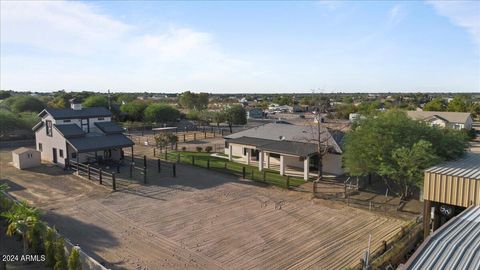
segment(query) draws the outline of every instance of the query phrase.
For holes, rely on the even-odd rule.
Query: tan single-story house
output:
[[[427,123],[432,126],[436,126],[445,128],[458,129],[472,129],[473,119],[470,113],[458,112],[451,112],[429,111],[407,111],[407,115],[414,120],[423,121]]]
[[[280,123],[270,123],[232,134],[224,137],[225,141],[225,153],[231,161],[235,156],[240,157],[245,164],[257,163],[261,172],[264,168],[271,169],[273,167],[278,168],[280,175],[285,175],[285,171],[289,168],[302,170],[304,179],[308,181],[311,171],[319,171],[318,164],[318,158],[322,156],[322,166],[323,172],[335,175],[340,175],[344,173],[342,162],[342,150],[340,146],[343,138],[343,133],[330,130],[326,128],[322,127],[320,132],[321,150],[320,154],[318,150],[318,138],[319,132],[317,126],[303,126]]]
[[[20,147],[12,151],[12,162],[13,166],[19,169],[24,169],[29,168],[36,167],[41,165],[41,156],[40,152],[34,149],[24,147]]]

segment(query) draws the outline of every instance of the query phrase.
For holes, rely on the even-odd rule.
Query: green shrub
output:
[[[73,247],[71,251],[70,255],[68,259],[68,270],[81,270],[82,268],[80,259],[79,254],[78,248],[74,247]]]
[[[49,228],[48,227],[47,232],[45,238],[44,247],[45,245],[45,265],[49,267],[53,267],[55,264],[55,246],[56,238],[55,229]]]
[[[60,237],[56,240],[55,245],[55,261],[54,270],[66,270],[67,268],[67,263],[65,254],[64,239],[63,237]]]
[[[210,153],[212,150],[213,149],[212,146],[206,146],[205,148],[205,152]]]
[[[196,147],[197,152],[202,152],[203,148],[199,146]]]

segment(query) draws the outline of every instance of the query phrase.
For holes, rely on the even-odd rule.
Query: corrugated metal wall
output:
[[[439,173],[425,172],[424,179],[424,200],[426,200],[459,206],[466,207],[473,205],[480,205],[480,184],[478,179],[448,175]]]

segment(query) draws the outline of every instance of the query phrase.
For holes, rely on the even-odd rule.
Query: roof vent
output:
[[[78,98],[74,98],[69,100],[70,102],[71,109],[76,110],[81,110],[82,108],[82,100]]]

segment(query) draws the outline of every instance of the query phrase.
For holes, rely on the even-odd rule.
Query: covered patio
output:
[[[228,156],[229,160],[247,164],[248,165],[257,165],[260,172],[266,169],[271,169],[278,170],[280,175],[302,176],[307,181],[311,176],[311,169],[316,171],[314,176],[318,176],[317,160],[318,156],[317,145],[311,143],[288,141],[275,141],[264,139],[244,137],[234,139],[230,139],[228,143]],[[243,147],[243,155],[240,157],[234,157],[233,150],[234,146]]]

